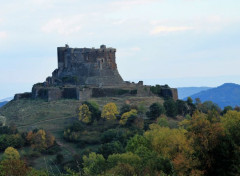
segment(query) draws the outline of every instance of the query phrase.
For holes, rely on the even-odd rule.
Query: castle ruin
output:
[[[52,76],[47,78],[45,82],[35,84],[32,89],[32,93],[16,94],[14,99],[29,98],[41,98],[50,101],[56,100],[64,98],[71,99],[86,100],[92,97],[103,97],[126,96],[137,96],[141,97],[152,96],[156,96],[151,90],[151,86],[143,85],[142,80],[137,83],[131,83],[123,80],[117,69],[116,58],[116,49],[112,48],[108,48],[104,45],[101,45],[99,49],[91,48],[71,48],[67,45],[64,47],[57,47],[58,61],[58,68],[53,71]],[[161,87],[161,92],[157,95],[165,98],[170,97],[176,100],[178,99],[177,89],[172,89],[166,85]]]

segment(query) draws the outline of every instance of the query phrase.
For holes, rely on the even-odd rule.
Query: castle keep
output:
[[[116,49],[112,48],[108,48],[104,45],[101,46],[100,49],[78,48],[69,48],[67,44],[65,47],[58,47],[57,52],[58,50],[58,68],[53,72],[52,77],[47,80],[49,83],[54,85],[59,84],[66,82],[73,83],[77,85],[89,85],[100,86],[119,85],[123,84],[123,80],[119,74],[117,68],[115,57]]]
[[[71,48],[67,45],[64,47],[57,47],[58,61],[58,68],[52,72],[52,76],[47,78],[45,82],[35,84],[32,89],[32,93],[16,94],[14,99],[29,98],[41,98],[50,101],[56,100],[64,98],[71,99],[86,100],[92,97],[103,97],[126,96],[137,96],[141,97],[148,96],[156,96],[153,92],[150,86],[145,86],[141,80],[139,83],[131,83],[123,80],[117,69],[116,58],[116,49],[112,48],[108,48],[104,45],[101,45],[99,49],[91,48]],[[158,87],[158,96],[161,96],[165,98],[170,97],[176,100],[178,99],[177,89],[172,89],[166,85]]]

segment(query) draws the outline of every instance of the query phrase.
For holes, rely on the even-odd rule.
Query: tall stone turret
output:
[[[111,86],[120,85],[124,83],[124,82],[119,73],[117,69],[116,59],[115,57],[116,49],[112,48],[108,48],[103,44],[99,49],[89,48],[71,48],[67,45],[64,47],[57,47],[58,57],[58,68],[53,72],[52,79],[48,78],[48,82],[55,84],[60,84],[61,82],[68,83],[73,83],[79,85]]]

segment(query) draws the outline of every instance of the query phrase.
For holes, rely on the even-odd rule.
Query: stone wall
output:
[[[24,99],[28,99],[32,97],[32,93],[31,92],[28,92],[20,94],[16,94],[15,93],[14,100]]]

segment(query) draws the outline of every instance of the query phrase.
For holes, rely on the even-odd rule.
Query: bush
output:
[[[56,160],[55,160],[57,164],[62,164],[62,163],[64,160],[64,156],[61,154],[57,154],[56,156]]]

